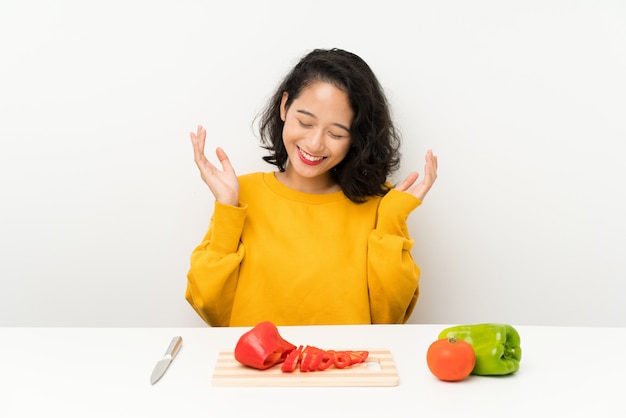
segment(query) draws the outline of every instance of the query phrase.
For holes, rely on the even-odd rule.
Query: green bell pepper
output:
[[[474,348],[476,359],[475,367],[470,374],[477,375],[506,375],[518,372],[522,354],[519,334],[515,328],[507,324],[484,323],[486,324],[460,325],[444,329],[439,335],[439,339],[452,337],[466,341]]]

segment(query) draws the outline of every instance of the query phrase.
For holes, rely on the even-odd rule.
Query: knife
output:
[[[170,364],[177,354],[180,349],[182,345],[182,337],[176,336],[171,340],[170,344],[165,353],[164,357],[158,361],[154,368],[150,378],[151,384],[154,384],[164,375]]]

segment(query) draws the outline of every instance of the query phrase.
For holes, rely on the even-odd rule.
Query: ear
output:
[[[282,121],[285,122],[286,118],[287,109],[286,107],[286,103],[288,99],[288,93],[286,92],[284,92],[282,96],[280,107],[280,116]]]

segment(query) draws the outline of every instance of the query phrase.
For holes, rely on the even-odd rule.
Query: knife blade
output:
[[[150,378],[151,384],[155,384],[165,373],[173,359],[175,358],[182,345],[183,339],[179,336],[175,336],[171,341],[162,359],[157,362],[154,368]]]

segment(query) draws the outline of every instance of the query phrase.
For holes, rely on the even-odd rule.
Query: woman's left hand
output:
[[[416,172],[412,172],[399,184],[394,188],[397,190],[406,192],[411,194],[423,201],[426,195],[431,188],[437,177],[437,172],[438,162],[437,157],[432,152],[432,150],[428,150],[425,158],[426,160],[423,179],[419,182],[415,183],[420,175]]]

